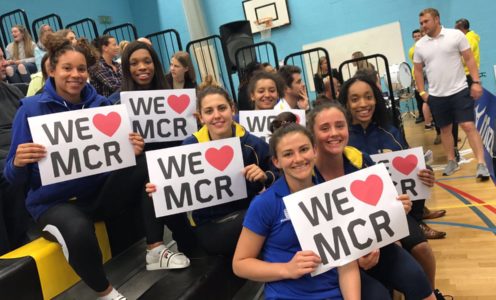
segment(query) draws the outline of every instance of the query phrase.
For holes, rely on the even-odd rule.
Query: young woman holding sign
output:
[[[397,128],[391,125],[381,92],[371,79],[362,76],[350,79],[343,86],[339,101],[348,108],[351,119],[349,144],[369,154],[375,154],[408,149],[409,147]],[[401,240],[402,246],[413,255],[422,266],[428,276],[432,286],[435,287],[435,281],[436,261],[431,247],[427,242],[426,238],[433,239],[443,238],[447,233],[436,231],[426,225],[422,220],[426,200],[418,200],[413,202],[412,209],[407,218],[409,225],[410,235]],[[418,172],[418,176],[422,183],[429,187],[434,185],[435,178],[432,169],[423,169]],[[444,215],[446,211],[434,212],[438,217]]]
[[[307,126],[314,134],[316,141],[316,149],[317,155],[315,173],[317,177],[321,181],[331,180],[374,164],[368,155],[351,146],[347,146],[349,137],[346,113],[341,105],[334,103],[324,103],[314,108],[307,118]],[[375,280],[378,280],[388,288],[392,287],[404,293],[407,299],[435,299],[429,282],[423,270],[412,257],[403,249],[395,244],[390,244],[359,259],[359,264],[367,273],[361,271],[363,299],[389,299],[388,291]],[[410,210],[412,204],[407,195],[400,195],[398,199],[402,200],[406,213]]]
[[[98,293],[100,299],[126,299],[109,284],[102,263],[102,256],[96,236],[93,222],[95,218],[115,219],[121,217],[121,212],[137,199],[141,199],[142,188],[146,180],[146,165],[143,158],[137,157],[137,166],[49,185],[42,186],[39,171],[38,162],[48,155],[43,145],[33,143],[27,118],[61,112],[110,105],[107,99],[97,94],[94,88],[88,83],[87,61],[91,59],[89,49],[83,44],[77,43],[73,45],[64,37],[53,35],[45,44],[48,51],[50,63],[48,72],[50,77],[46,82],[43,93],[23,100],[14,120],[11,146],[4,173],[6,178],[11,184],[29,187],[26,202],[26,207],[48,238],[56,241],[61,244],[66,258],[71,266],[87,285]],[[133,146],[136,155],[142,154],[144,145],[143,137],[136,133],[130,133],[129,139]]]
[[[234,104],[226,91],[220,87],[210,86],[199,92],[197,106],[199,116],[203,126],[200,130],[184,140],[183,144],[193,144],[223,139],[233,137],[239,137],[241,142],[243,159],[245,167],[242,171],[245,175],[247,186],[247,198],[215,206],[197,210],[188,213],[190,224],[201,247],[208,253],[232,256],[242,227],[242,222],[247,208],[252,198],[275,180],[275,173],[269,170],[270,166],[268,144],[261,139],[252,135],[240,125],[233,121],[234,109]],[[146,187],[148,194],[156,191],[156,186],[150,183]]]
[[[149,44],[137,41],[133,41],[127,45],[121,57],[123,77],[121,89],[109,98],[113,103],[120,102],[120,91],[161,90],[170,88],[164,76],[162,65],[157,54]],[[177,243],[178,249],[182,252],[191,253],[196,246],[195,240],[187,221],[185,214],[179,214],[156,219],[153,202],[148,200],[143,203],[143,216],[146,232],[148,253],[152,254],[153,252],[165,254],[165,248],[163,240],[164,230],[164,223],[173,232],[173,238]],[[145,151],[150,150],[172,147],[181,145],[181,141],[174,142],[149,143],[145,145]],[[152,266],[147,268],[154,269]]]
[[[308,251],[301,248],[291,221],[288,217],[283,200],[284,196],[313,186],[317,183],[316,178],[312,175],[315,161],[315,153],[313,137],[307,129],[295,123],[286,123],[272,135],[270,142],[273,164],[283,171],[284,177],[279,178],[274,184],[263,193],[255,198],[247,211],[233,261],[233,269],[236,275],[251,280],[265,282],[265,299],[360,299],[360,278],[358,266],[355,261],[313,277],[309,274],[315,271],[322,259],[312,251]]]

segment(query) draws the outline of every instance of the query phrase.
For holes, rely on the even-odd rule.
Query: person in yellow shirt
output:
[[[470,30],[470,24],[467,19],[461,18],[455,22],[455,28],[463,32],[468,40],[471,50],[475,59],[478,71],[480,69],[480,50],[479,48],[480,36],[472,30]],[[473,81],[470,75],[467,67],[464,62],[465,73],[470,87]]]
[[[419,112],[419,114],[416,120],[416,124],[420,123],[424,121],[424,114],[423,110],[424,110],[423,106],[424,102],[419,94],[417,90],[415,90],[415,98],[417,103],[417,107]],[[422,32],[418,29],[416,29],[412,31],[412,37],[414,41],[414,43],[410,49],[409,50],[408,54],[410,61],[413,67],[413,59],[415,44],[422,36]],[[412,69],[412,77],[413,75],[413,68]]]

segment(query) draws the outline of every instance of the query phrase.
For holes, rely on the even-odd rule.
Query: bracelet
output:
[[[426,94],[426,91],[421,91],[419,94],[421,97]]]

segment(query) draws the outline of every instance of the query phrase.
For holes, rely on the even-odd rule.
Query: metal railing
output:
[[[70,23],[65,26],[67,27],[65,28],[73,30],[78,39],[79,38],[83,37],[91,41],[97,37],[99,36],[98,30],[96,24],[94,20],[89,18],[86,18]]]
[[[29,24],[27,16],[24,10],[17,9],[0,16],[0,29],[3,40],[3,44],[6,46],[12,41],[11,28],[15,25],[23,25],[31,35],[31,30]]]
[[[133,41],[137,39],[138,39],[138,35],[136,27],[133,24],[129,23],[126,23],[111,27],[110,27],[104,30],[103,35],[109,35],[115,38],[118,45],[122,40]]]
[[[157,53],[164,69],[164,72],[168,73],[171,58],[175,52],[183,50],[181,41],[179,33],[174,29],[168,29],[162,31],[146,35],[146,36],[152,43],[153,47]]]
[[[45,24],[50,26],[54,32],[64,28],[63,27],[62,21],[59,15],[55,14],[50,14],[33,20],[31,27],[33,38],[37,43],[39,39],[39,38],[38,34],[41,26],[45,25]]]

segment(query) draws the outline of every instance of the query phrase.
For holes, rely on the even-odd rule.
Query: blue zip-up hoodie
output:
[[[365,129],[359,124],[351,125],[349,128],[349,140],[348,145],[352,146],[370,155],[381,153],[409,149],[408,145],[397,128],[393,126],[388,126],[384,128],[373,122]]]
[[[252,135],[240,125],[234,122],[233,131],[233,136],[239,137],[241,143],[244,166],[255,164],[265,171],[267,178],[265,185],[267,187],[273,183],[278,175],[276,171],[271,169],[272,165],[270,160],[269,147],[267,143],[261,139]],[[248,208],[250,202],[259,192],[263,190],[264,185],[259,182],[252,182],[246,181],[247,185],[247,197],[248,198],[194,211],[189,216],[190,222],[193,227],[224,216],[235,211]],[[205,142],[210,141],[210,137],[206,126],[203,126],[200,130],[184,140],[183,145]]]
[[[95,175],[63,182],[53,184],[45,186],[41,186],[40,174],[37,162],[23,167],[14,167],[13,162],[17,148],[20,144],[33,142],[27,118],[31,117],[86,108],[110,105],[110,102],[104,97],[97,94],[95,89],[91,85],[86,84],[81,93],[82,99],[81,103],[76,105],[66,101],[57,94],[54,85],[52,78],[46,82],[43,93],[23,99],[15,117],[13,125],[11,148],[7,157],[7,162],[4,171],[4,175],[8,182],[15,185],[27,185],[28,191],[26,202],[26,207],[35,220],[36,220],[50,207],[70,199],[76,199],[81,202],[92,200],[107,177],[108,173]]]

